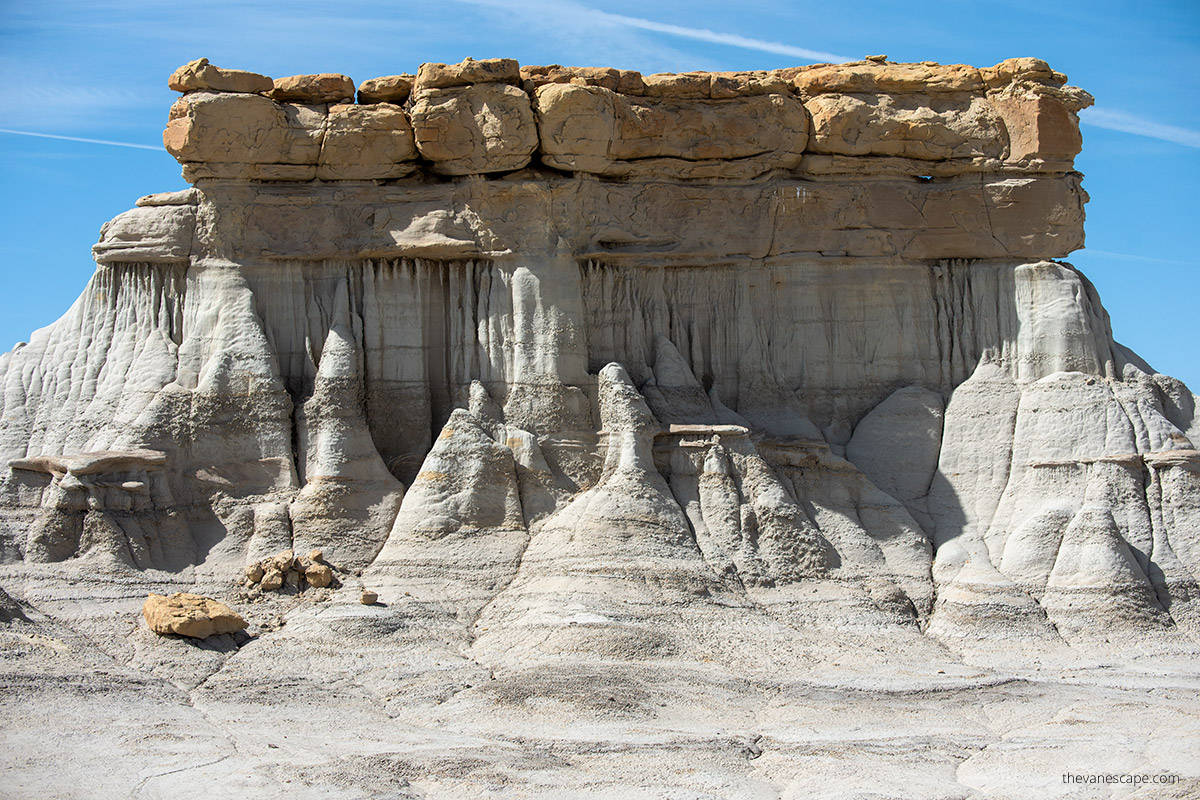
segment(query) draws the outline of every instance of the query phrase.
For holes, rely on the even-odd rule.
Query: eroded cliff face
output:
[[[1075,113],[1091,99],[1037,59],[1013,59],[988,69],[875,61],[757,73],[658,75],[470,60],[363,83],[328,75],[272,80],[193,61],[171,79],[181,93],[163,137],[194,189],[144,198],[102,230],[95,278],[68,314],[4,357],[0,449],[9,467],[0,490],[0,547],[8,562],[94,561],[107,570],[158,570],[229,582],[266,554],[314,547],[382,589],[450,607],[482,659],[530,668],[545,659],[595,659],[690,651],[666,612],[700,620],[740,615],[748,642],[767,620],[971,643],[982,637],[1046,642],[1200,637],[1200,460],[1195,396],[1117,344],[1094,288],[1062,258],[1083,245],[1083,191],[1071,161],[1081,146]]]

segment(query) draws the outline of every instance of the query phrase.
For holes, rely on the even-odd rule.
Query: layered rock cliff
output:
[[[1084,245],[1077,112],[1091,99],[1038,59],[1014,59],[986,69],[874,59],[765,72],[664,74],[471,60],[363,81],[327,74],[272,78],[192,61],[170,79],[180,93],[163,138],[194,188],[144,197],[101,230],[95,277],[69,313],[0,359],[0,711],[0,782],[12,797],[493,797],[915,798],[1075,796],[1063,772],[1135,775],[1181,797],[1198,791],[1200,428],[1194,394],[1117,344],[1094,287],[1062,258]],[[141,621],[147,592],[212,594],[233,607],[247,631],[195,640],[156,635]]]
[[[528,642],[544,654],[658,637],[658,607],[755,609],[785,620],[973,639],[981,635],[1058,642],[1117,636],[1198,637],[1200,462],[1195,396],[1115,342],[1095,289],[1062,258],[1083,245],[1084,191],[1071,161],[1081,147],[1076,114],[1091,98],[1041,61],[1024,58],[985,68],[869,61],[764,72],[643,75],[634,72],[470,60],[355,84],[338,74],[271,79],[193,62],[171,77],[180,92],[163,137],[194,189],[145,197],[102,229],[95,278],[67,315],[4,357],[0,448],[8,466],[0,492],[0,546],[7,561],[99,560],[111,569],[160,570],[234,580],[246,564],[285,548],[316,548],[382,586],[417,585],[471,626]],[[585,638],[538,614],[570,597],[585,617],[610,619]],[[613,596],[629,608],[613,623]]]

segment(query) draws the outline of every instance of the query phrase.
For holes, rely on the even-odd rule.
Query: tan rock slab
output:
[[[992,102],[1004,121],[1010,140],[1009,161],[1019,161],[1029,159],[1055,160],[1060,159],[1072,160],[1082,149],[1082,138],[1076,113],[1058,98],[1046,95],[1029,98],[1004,97],[994,98]]]
[[[1061,86],[1067,81],[1066,76],[1053,70],[1045,61],[1035,58],[1024,57],[1005,60],[991,67],[986,67],[979,70],[981,77],[989,88],[999,88],[1018,81],[1036,83],[1052,86]]]
[[[329,73],[291,76],[275,79],[270,95],[272,99],[280,101],[291,101],[316,104],[348,101],[354,98],[356,90],[353,81],[345,75]]]
[[[176,593],[169,596],[150,593],[143,607],[143,615],[152,630],[162,635],[173,634],[201,639],[217,634],[234,633],[248,628],[248,623],[228,606],[214,599],[191,593]]]
[[[551,66],[521,66],[524,90],[531,94],[539,87],[549,84],[570,84],[582,86],[597,86],[624,94],[642,96],[705,99],[726,99],[734,97],[770,94],[789,94],[793,92],[789,80],[774,72],[756,71],[708,73],[701,72],[681,73],[665,73],[643,76],[635,71],[588,67]]]
[[[701,187],[663,181],[640,185],[585,184],[574,198],[587,224],[571,234],[587,238],[578,251],[584,258],[642,260],[668,254],[682,258],[717,260],[746,253],[754,257],[791,257],[795,254],[817,252],[829,256],[898,256],[912,259],[1003,257],[1035,258],[1041,253],[1067,254],[1083,244],[1083,204],[1077,178],[1015,177],[1000,179],[972,175],[927,181],[909,179],[849,182],[833,179],[776,182],[767,189],[750,186]]]
[[[164,147],[181,163],[197,165],[190,178],[217,177],[268,178],[271,167],[283,167],[285,171],[301,169],[295,177],[302,179],[314,177],[321,150],[326,118],[324,110],[302,105],[282,104],[260,95],[194,92],[184,96],[172,107],[170,120],[163,134]]]
[[[107,450],[57,456],[38,456],[22,459],[15,459],[9,462],[10,468],[41,472],[61,476],[70,472],[77,475],[92,475],[125,471],[133,469],[160,469],[166,464],[167,455],[164,451],[142,449],[130,450]]]
[[[751,177],[773,168],[789,168],[798,165],[808,137],[808,118],[798,99],[783,95],[737,97],[726,100],[628,97],[597,86],[554,84],[540,87],[535,95],[543,163],[558,169],[609,175],[651,174],[684,177]]]
[[[316,177],[324,180],[385,179],[407,175],[416,169],[415,161],[418,157],[412,126],[402,109],[389,103],[367,105],[334,105],[329,108]]]
[[[786,95],[791,93],[789,82],[777,73],[761,72],[732,72],[711,74],[710,83],[710,97],[715,99],[772,94]]]
[[[479,85],[419,91],[410,114],[418,150],[431,164],[432,171],[448,176],[517,170],[527,166],[538,143],[538,135],[529,96],[518,88],[501,83],[488,83]]]
[[[152,207],[197,205],[199,201],[199,192],[193,187],[184,190],[156,193],[140,197],[135,203],[135,207]]]
[[[983,95],[962,92],[935,94],[821,94],[804,101],[813,122],[808,148],[814,153],[866,156],[893,156],[932,160],[1002,157],[1007,149],[1006,131],[1000,116]]]
[[[646,96],[653,97],[691,99],[701,99],[710,97],[710,74],[702,72],[692,72],[690,73],[663,73],[644,76],[643,80]]]
[[[400,74],[367,79],[360,84],[358,88],[357,99],[360,104],[383,103],[403,103],[409,99],[416,77],[410,74]]]
[[[902,93],[915,92],[925,94],[948,92],[976,92],[985,89],[979,69],[968,65],[941,65],[934,62],[910,63],[881,63],[876,60],[837,65],[817,65],[781,70],[779,74],[785,77],[791,77],[796,90],[806,97],[826,93],[866,93],[883,92]]]
[[[540,86],[555,83],[572,83],[578,85],[593,85],[617,91],[621,80],[621,71],[613,68],[581,67],[573,67],[557,65],[547,66],[521,66],[520,71],[524,90],[531,94]]]
[[[521,84],[521,76],[518,62],[513,59],[489,59],[477,60],[469,58],[458,64],[426,63],[419,67],[414,89],[418,92],[431,89],[448,88],[490,83],[502,83],[516,85]]]
[[[192,205],[137,206],[102,225],[99,242],[93,246],[93,258],[100,263],[134,262],[167,263],[184,261],[190,256],[194,233],[196,210]],[[127,465],[119,463],[104,468],[113,471],[134,466],[133,460]],[[101,454],[80,454],[96,456]],[[64,463],[64,469],[71,467]]]
[[[200,90],[240,93],[264,93],[273,90],[274,83],[270,77],[249,71],[225,69],[211,65],[205,57],[190,62],[178,68],[168,79],[168,87],[179,92],[188,92]]]

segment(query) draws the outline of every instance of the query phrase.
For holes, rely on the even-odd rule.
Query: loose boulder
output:
[[[219,68],[211,64],[205,57],[190,62],[177,69],[169,78],[168,85],[171,89],[180,92],[203,90],[238,93],[261,93],[270,92],[274,85],[271,78],[254,72]]]
[[[175,593],[169,596],[150,593],[143,607],[143,615],[150,629],[161,635],[172,634],[194,638],[203,639],[216,634],[235,633],[247,628],[248,624],[242,617],[226,605],[214,599],[191,593]]]
[[[356,90],[354,82],[345,75],[329,73],[288,76],[274,81],[270,96],[277,101],[294,101],[304,103],[332,103],[351,100],[355,96]]]

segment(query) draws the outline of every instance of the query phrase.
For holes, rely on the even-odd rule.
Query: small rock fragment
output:
[[[391,103],[403,103],[409,98],[416,76],[409,74],[401,74],[374,78],[363,81],[358,88],[357,98],[359,104],[370,104],[386,102]]]
[[[314,563],[305,570],[305,577],[311,587],[318,588],[324,588],[330,585],[333,577],[331,568],[327,565]]]
[[[637,95],[641,95],[645,93],[645,85],[643,77],[640,72],[632,70],[619,70],[619,74],[618,85],[616,91],[623,94]]]
[[[258,589],[264,591],[274,591],[286,586],[302,592],[306,581],[309,588],[325,588],[333,584],[333,567],[324,562],[324,555],[322,549],[314,548],[306,555],[296,556],[293,550],[286,550],[247,566],[245,573],[250,585],[257,584]]]
[[[360,595],[359,603],[366,605],[374,605],[378,600],[378,594],[374,591],[363,589]]]
[[[291,550],[285,550],[269,559],[269,563],[265,565],[267,569],[273,568],[282,573],[292,569],[295,564],[294,552]]]
[[[192,593],[176,593],[169,596],[150,593],[143,607],[143,615],[149,627],[158,634],[174,634],[201,639],[217,634],[238,632],[248,627],[248,623],[228,606],[213,599]]]
[[[254,562],[246,567],[245,572],[245,576],[252,584],[260,582],[265,574],[265,570],[260,562]]]

